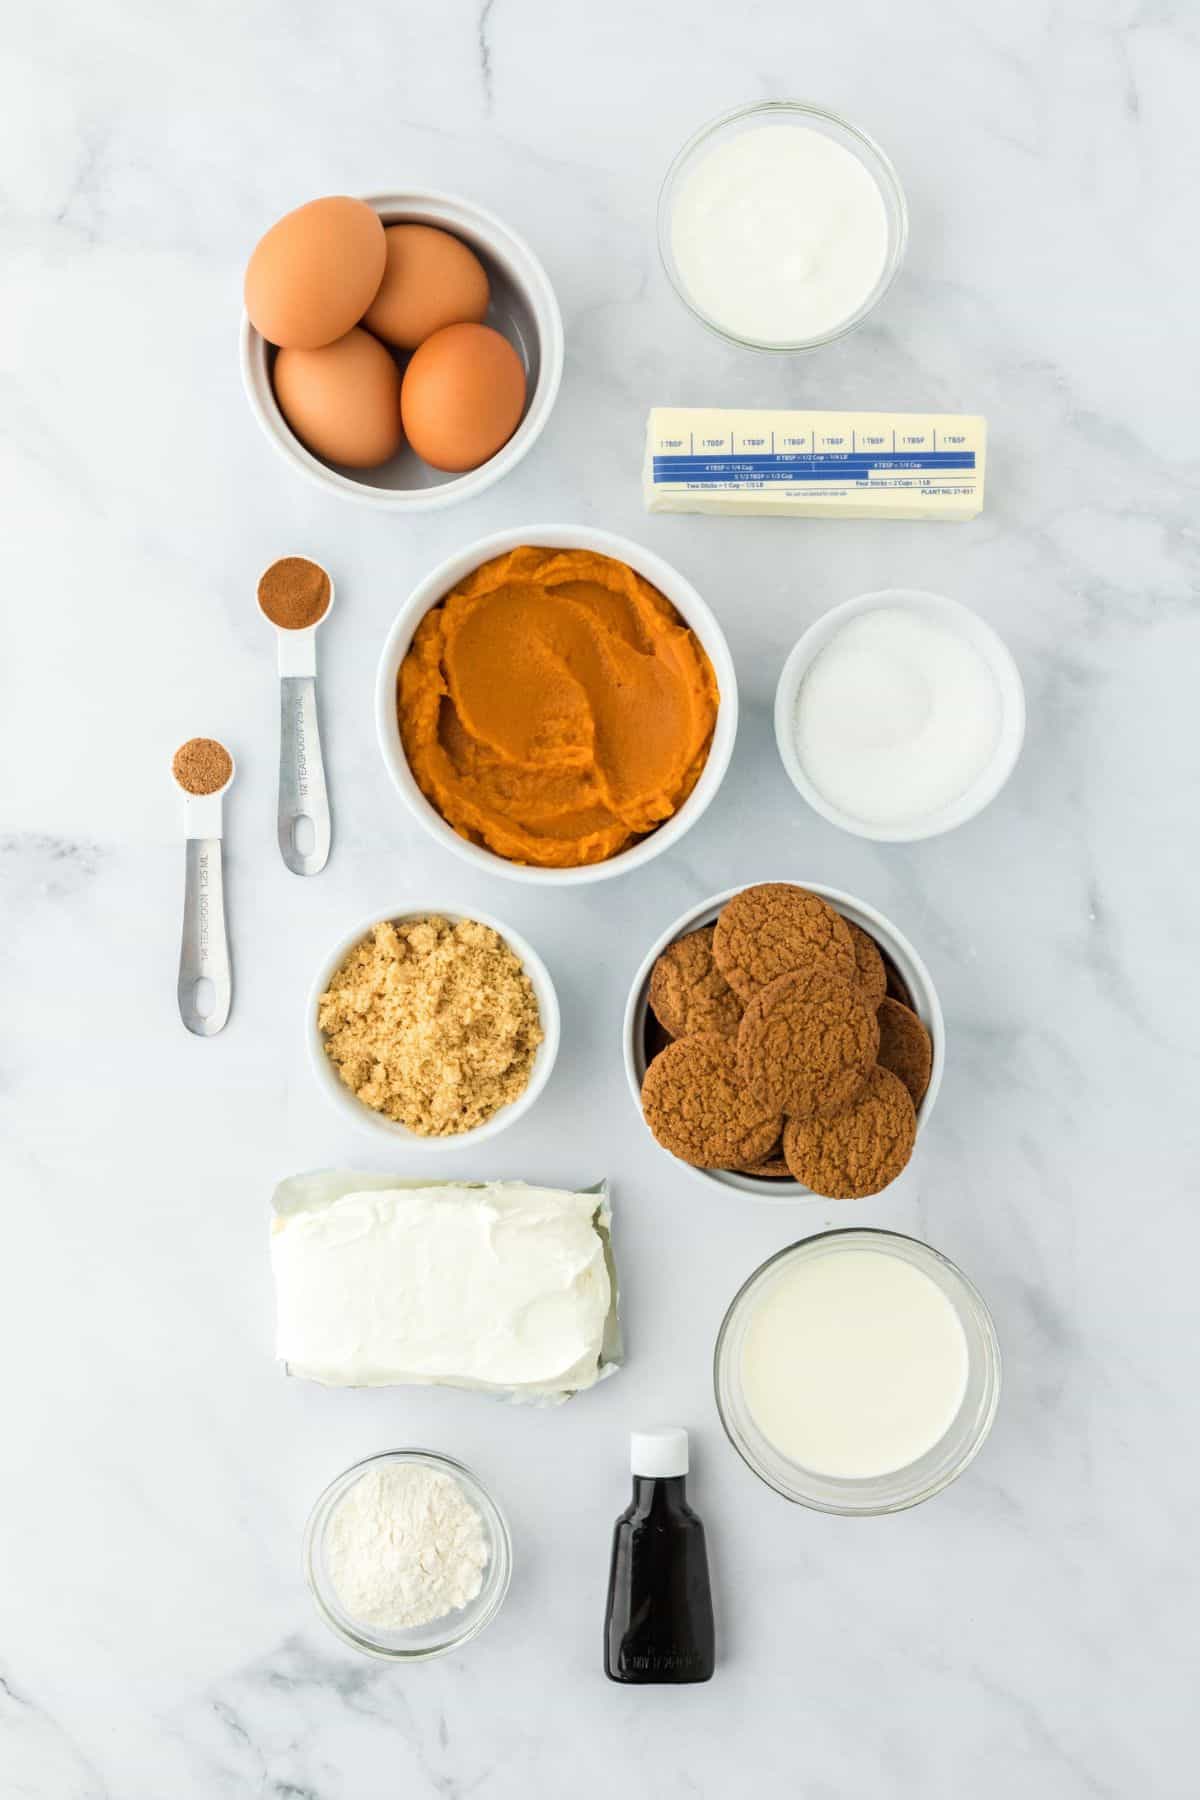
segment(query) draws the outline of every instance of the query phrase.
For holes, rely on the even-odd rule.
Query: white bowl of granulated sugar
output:
[[[859,596],[827,611],[804,633],[786,660],[777,687],[774,720],[779,755],[794,786],[821,817],[847,831],[876,841],[911,842],[945,833],[975,817],[996,797],[1016,766],[1025,733],[1025,700],[1020,674],[1008,647],[981,617],[955,600],[918,590],[890,589]]]
[[[402,1449],[371,1456],[346,1470],[322,1492],[310,1516],[304,1538],[304,1566],[317,1609],[326,1623],[345,1643],[366,1654],[402,1663],[427,1660],[460,1647],[479,1634],[496,1615],[507,1593],[511,1572],[511,1541],[507,1523],[490,1493],[470,1470],[449,1456],[418,1449]]]

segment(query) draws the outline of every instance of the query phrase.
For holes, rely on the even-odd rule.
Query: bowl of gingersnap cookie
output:
[[[773,881],[728,890],[691,908],[655,941],[634,978],[624,1019],[624,1058],[631,1096],[660,1147],[707,1183],[772,1200],[863,1198],[882,1191],[903,1172],[934,1107],[943,1075],[945,1034],[942,1011],[929,970],[909,940],[873,906],[825,885]]]

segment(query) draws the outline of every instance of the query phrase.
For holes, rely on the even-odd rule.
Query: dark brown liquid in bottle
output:
[[[715,1664],[715,1638],[705,1536],[702,1522],[687,1503],[684,1476],[650,1477],[635,1475],[632,1502],[615,1525],[605,1631],[605,1673],[614,1681],[631,1684],[680,1684],[711,1679]]]

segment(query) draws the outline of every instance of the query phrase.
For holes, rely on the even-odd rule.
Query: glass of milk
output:
[[[705,125],[684,145],[669,168],[658,201],[658,241],[667,275],[682,300],[700,321],[729,341],[763,351],[794,352],[829,343],[859,325],[882,299],[901,266],[907,241],[907,208],[900,181],[887,155],[865,132],[829,111],[796,101],[772,101],[741,107]]]
[[[751,1469],[784,1497],[823,1511],[844,1514],[878,1514],[902,1510],[934,1495],[959,1476],[979,1451],[994,1420],[1000,1389],[1000,1350],[987,1306],[971,1282],[946,1257],[918,1240],[876,1229],[829,1231],[792,1245],[758,1267],[736,1295],[721,1327],[714,1358],[717,1407],[730,1440]]]

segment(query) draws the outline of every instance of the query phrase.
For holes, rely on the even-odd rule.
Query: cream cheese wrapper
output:
[[[335,1169],[298,1175],[281,1182],[272,1198],[271,1255],[276,1301],[276,1352],[288,1373],[332,1386],[439,1385],[478,1389],[517,1402],[556,1403],[614,1373],[623,1360],[607,1182],[578,1193],[519,1182],[430,1182]]]
[[[954,414],[655,407],[648,417],[643,476],[644,499],[648,511],[740,515],[966,521],[983,510],[987,423],[982,417]]]

